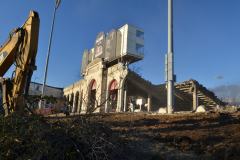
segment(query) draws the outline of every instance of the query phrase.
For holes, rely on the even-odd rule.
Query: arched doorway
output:
[[[92,80],[90,84],[89,100],[90,104],[89,102],[88,110],[93,111],[95,107],[96,101],[96,81],[94,80]]]
[[[113,80],[110,84],[109,94],[109,98],[111,109],[112,107],[112,112],[115,112],[117,107],[118,90],[118,84],[117,80]]]
[[[74,93],[70,94],[70,102],[69,111],[70,113],[73,112],[73,103]]]

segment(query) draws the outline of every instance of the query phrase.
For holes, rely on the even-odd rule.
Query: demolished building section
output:
[[[189,79],[191,80],[180,83],[175,83],[174,86],[174,110],[177,111],[188,111],[197,109],[198,106],[203,105],[204,105],[210,109],[212,109],[218,106],[225,105],[227,105],[214,95],[214,93],[208,90],[196,81],[197,80]],[[149,94],[153,97],[153,102],[152,106],[150,110],[155,111],[159,109],[161,107],[166,107],[167,105],[167,84],[155,85],[154,85],[150,82],[144,79],[133,71],[129,71],[129,75],[128,83],[131,84],[127,86],[131,86],[134,85],[135,87],[132,88],[136,88],[136,86],[140,89],[141,88],[142,89],[137,91],[140,92],[145,92]],[[147,96],[145,93],[145,98],[150,96]],[[140,95],[144,95],[143,93]]]
[[[84,113],[90,110],[91,108],[101,106],[94,112],[117,112],[132,111],[140,108],[143,111],[156,111],[160,108],[165,108],[167,105],[167,84],[155,85],[148,81],[129,69],[124,69],[122,62],[108,68],[98,68],[94,73],[88,72],[96,66],[103,66],[105,65],[102,59],[97,59],[92,62],[96,65],[89,65],[85,78],[75,83],[64,89],[64,95],[69,101],[73,101],[73,105],[71,107],[71,112]],[[197,109],[198,106],[205,105],[209,109],[213,109],[226,104],[216,97],[213,92],[209,91],[195,80],[191,79],[188,81],[174,84],[174,111],[189,111]],[[130,109],[130,104],[134,104],[134,107]]]
[[[112,29],[106,36],[104,32],[99,33],[95,41],[94,46],[91,50],[85,49],[82,57],[81,74],[85,78],[65,88],[64,93],[65,98],[69,101],[73,101],[73,104],[69,106],[70,108],[70,112],[85,113],[90,111],[97,112],[121,112],[138,110],[155,111],[162,107],[166,107],[167,103],[167,84],[158,85],[154,85],[150,82],[145,80],[140,76],[128,68],[129,64],[142,60],[144,57],[144,30],[127,24],[118,30]],[[210,108],[216,107],[223,104],[216,96],[201,85],[196,81],[191,79],[188,81],[174,84],[174,110],[178,111],[195,110],[200,105],[205,105]]]

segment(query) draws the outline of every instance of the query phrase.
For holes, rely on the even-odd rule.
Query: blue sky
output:
[[[66,87],[79,80],[76,75],[80,73],[82,55],[85,49],[89,49],[93,48],[96,37],[101,30],[107,33],[114,28],[117,30],[127,23],[145,30],[145,49],[148,50],[148,55],[138,64],[142,67],[141,76],[155,84],[164,84],[164,79],[165,55],[168,51],[167,36],[168,28],[168,0],[70,0],[72,1],[62,0],[60,5],[56,13],[46,84],[56,87]],[[177,82],[187,81],[191,78],[196,80],[204,86],[208,88],[218,87],[218,80],[214,77],[218,75],[224,75],[220,83],[225,85],[232,84],[240,84],[240,14],[240,0],[173,0],[173,20],[174,52],[174,67],[177,78]],[[38,51],[36,59],[37,70],[33,74],[40,79],[36,82],[43,83],[44,72],[45,68],[49,40],[55,2],[55,0],[8,0],[0,2],[0,45],[6,40],[9,32],[13,29],[21,26],[28,17],[30,10],[38,11],[40,18],[40,25]],[[11,77],[13,66],[3,77]]]

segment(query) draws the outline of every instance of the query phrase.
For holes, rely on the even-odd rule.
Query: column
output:
[[[76,104],[76,99],[77,99],[75,94],[74,93],[73,100],[73,104],[72,113],[75,113],[75,108],[77,107]]]
[[[124,91],[124,113],[126,111],[127,107],[127,84]]]
[[[79,96],[78,100],[77,113],[80,113],[81,100],[81,93],[77,96]]]
[[[121,107],[120,112],[123,112],[124,110],[124,101],[125,103],[124,99],[125,97],[124,96],[125,90],[124,89],[124,85],[122,85],[122,87],[120,91],[121,95],[121,99],[120,104]]]
[[[105,113],[107,113],[111,112],[112,109],[110,103],[110,90],[109,92],[107,87],[106,94],[106,98],[105,109]]]
[[[109,100],[107,100],[105,104],[105,112],[108,113],[110,112],[109,108],[110,104],[109,105]]]
[[[99,91],[96,91],[96,95],[95,104],[95,109],[94,113],[100,113],[100,107],[97,106],[101,104],[101,90],[97,90]],[[100,87],[99,86],[99,88],[100,88]],[[99,94],[99,92],[100,92],[100,93]]]
[[[69,94],[69,101],[67,102],[71,102],[72,96],[72,94]],[[70,104],[69,107],[70,109]]]
[[[151,98],[152,98],[150,93],[148,93],[148,112],[152,111],[151,110]]]
[[[118,92],[117,107],[117,112],[119,112],[123,111],[124,103],[124,87],[122,87],[124,85],[120,85],[122,86],[120,88],[119,86]]]
[[[196,110],[198,106],[198,99],[197,88],[196,84],[193,83],[194,90],[193,91],[193,110]]]
[[[119,112],[121,112],[122,102],[121,104],[122,98],[121,93],[122,95],[121,88],[119,88],[118,91],[117,103],[117,107],[116,111]]]
[[[85,114],[87,111],[87,103],[88,103],[87,99],[88,97],[87,93],[84,93],[86,91],[83,92],[81,102],[82,100],[81,105],[82,103],[81,113]]]

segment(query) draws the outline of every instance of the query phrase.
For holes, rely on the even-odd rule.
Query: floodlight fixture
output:
[[[220,87],[220,79],[223,79],[223,75],[218,75],[220,76],[215,76],[215,79],[219,79],[219,89]]]

